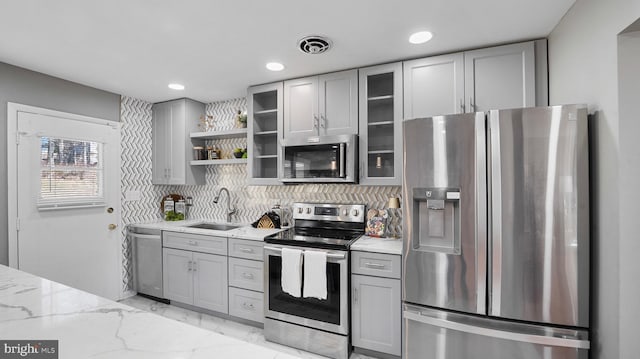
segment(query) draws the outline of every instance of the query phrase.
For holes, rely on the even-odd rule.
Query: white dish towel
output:
[[[326,252],[314,251],[304,251],[304,284],[303,293],[304,297],[308,297],[317,298],[323,300],[327,300],[327,288],[326,265]]]
[[[295,297],[301,297],[302,277],[301,270],[302,272],[302,257],[303,251],[298,249],[282,248],[281,286],[283,291]]]

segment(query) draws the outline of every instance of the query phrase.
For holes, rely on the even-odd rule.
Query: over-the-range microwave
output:
[[[358,135],[337,135],[331,136],[310,137],[302,139],[282,139],[282,164],[280,176],[282,182],[289,183],[353,183],[357,182],[358,146]]]

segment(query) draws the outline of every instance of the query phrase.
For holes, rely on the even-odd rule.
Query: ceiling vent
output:
[[[298,45],[299,49],[303,52],[309,54],[320,54],[325,52],[329,50],[331,46],[331,41],[325,37],[314,35],[310,36],[307,36],[298,41]]]

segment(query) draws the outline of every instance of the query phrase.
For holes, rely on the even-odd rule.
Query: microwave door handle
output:
[[[339,148],[339,157],[340,161],[339,162],[339,177],[344,179],[345,175],[345,143],[340,143]]]

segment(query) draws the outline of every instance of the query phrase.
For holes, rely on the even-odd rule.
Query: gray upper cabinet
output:
[[[290,139],[294,138],[303,139],[314,136],[346,134],[358,134],[358,89],[357,70],[349,70],[287,81],[284,84],[284,138]]]
[[[189,99],[181,99],[154,104],[152,110],[153,119],[152,130],[152,184],[192,185],[204,184],[204,168],[200,166],[191,166],[190,162],[193,158],[192,144],[189,135],[197,130],[198,119],[205,113],[205,105]]]
[[[283,114],[283,82],[251,87],[247,91],[248,119],[247,155],[248,159],[248,184],[253,185],[278,185],[282,184],[278,179],[278,171],[281,161],[279,154],[279,142],[282,138]]]
[[[536,106],[535,42],[527,42],[465,52],[465,104],[466,112],[485,111],[496,109],[503,109]]]
[[[319,115],[318,110],[318,76],[292,80],[284,82],[284,102],[285,106],[284,115],[284,138],[304,138],[318,135],[317,120]]]
[[[404,62],[404,118],[409,119],[464,112],[463,108],[464,102],[464,57],[462,53],[452,54],[432,57]]]
[[[404,62],[404,118],[409,119],[467,112],[486,111],[494,109],[546,106],[548,101],[547,51],[546,40],[532,41],[408,61]]]
[[[403,104],[402,73],[402,63],[397,63],[364,68],[359,70],[359,85],[360,167],[360,185],[402,185],[402,108]]]

